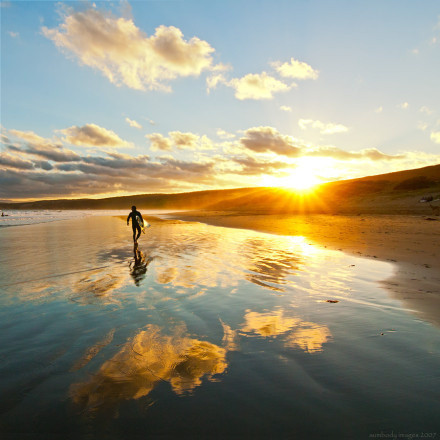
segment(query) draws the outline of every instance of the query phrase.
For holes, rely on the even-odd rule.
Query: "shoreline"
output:
[[[380,284],[390,292],[393,297],[401,301],[408,308],[417,312],[415,315],[440,327],[440,218],[433,222],[431,217],[416,215],[326,215],[258,214],[216,211],[190,211],[169,214],[166,218],[203,223],[215,226],[253,230],[278,235],[301,235],[315,245],[365,258],[370,258],[393,263],[396,271],[392,277],[381,281]]]

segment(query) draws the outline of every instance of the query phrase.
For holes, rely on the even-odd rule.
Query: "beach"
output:
[[[303,236],[313,244],[355,255],[393,263],[396,271],[391,278],[382,281],[383,285],[394,295],[431,322],[440,325],[440,216],[414,215],[293,215],[289,214],[269,215],[250,213],[230,212],[195,211],[178,213],[172,217],[191,221],[195,221],[220,226],[236,228],[245,228],[280,235]]]
[[[306,218],[213,215],[178,214],[182,219],[169,219],[170,214],[157,216],[142,212],[151,225],[135,247],[125,216],[95,215],[45,223],[0,228],[0,432],[3,438],[141,439],[148,438],[255,438],[366,439],[383,434],[434,433],[437,425],[440,355],[438,323],[412,299],[415,289],[401,294],[395,285],[402,263],[439,277],[434,257],[421,253],[418,262],[409,259],[421,237],[407,244],[408,255],[395,261],[396,253],[379,253],[375,247],[359,246],[365,221],[372,246],[377,220],[339,218],[340,230],[332,217]],[[398,239],[396,219],[381,231],[390,243]],[[404,236],[410,224],[403,222],[398,233]],[[433,221],[424,220],[436,238]],[[219,227],[201,222],[218,222]]]

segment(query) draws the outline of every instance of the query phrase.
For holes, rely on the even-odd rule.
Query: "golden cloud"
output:
[[[123,84],[131,88],[141,90],[171,90],[164,82],[180,76],[198,76],[204,70],[214,69],[211,54],[215,51],[207,42],[194,37],[187,41],[183,38],[181,30],[173,26],[168,27],[163,25],[156,28],[154,35],[148,36],[137,27],[132,20],[121,17],[116,17],[109,12],[90,9],[85,11],[71,11],[63,17],[63,22],[56,28],[50,29],[46,27],[42,28],[43,35],[53,41],[57,47],[76,58],[83,64],[98,70],[112,82],[118,86]]]
[[[145,136],[149,139],[151,143],[151,150],[156,151],[160,150],[163,151],[168,151],[172,149],[172,143],[170,139],[164,137],[162,134],[158,133],[152,133]]]
[[[293,144],[293,139],[289,136],[283,135],[274,128],[269,126],[252,127],[245,131],[245,136],[240,139],[240,143],[246,148],[258,153],[267,153],[272,152],[281,155],[295,157],[299,156],[301,152],[301,148]]]
[[[116,147],[129,147],[131,144],[123,140],[114,132],[111,130],[106,129],[95,124],[87,124],[81,127],[75,126],[59,131],[66,136],[64,140],[69,143],[75,145],[82,146],[105,147],[115,148]]]
[[[189,132],[184,133],[179,131],[175,131],[168,133],[171,138],[174,144],[179,148],[195,148],[200,138],[201,137],[197,135]]]

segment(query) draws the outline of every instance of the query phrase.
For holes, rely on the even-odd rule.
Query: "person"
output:
[[[132,210],[129,214],[127,218],[127,225],[129,225],[129,221],[131,217],[132,222],[133,238],[134,243],[138,243],[137,242],[138,239],[141,234],[141,223],[140,225],[137,219],[138,217],[142,223],[143,225],[143,219],[141,214],[138,210],[137,212],[136,206],[132,206]],[[137,235],[136,237],[136,233],[137,231]]]

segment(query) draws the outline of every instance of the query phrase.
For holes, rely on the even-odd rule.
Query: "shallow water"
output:
[[[440,331],[383,291],[378,282],[393,275],[393,265],[350,256],[310,245],[303,237],[287,237],[173,221],[154,221],[135,250],[124,219],[113,217],[88,217],[79,219],[0,229],[0,431],[4,438],[232,438],[371,438],[382,433],[409,434],[433,433],[438,426],[440,383]]]

